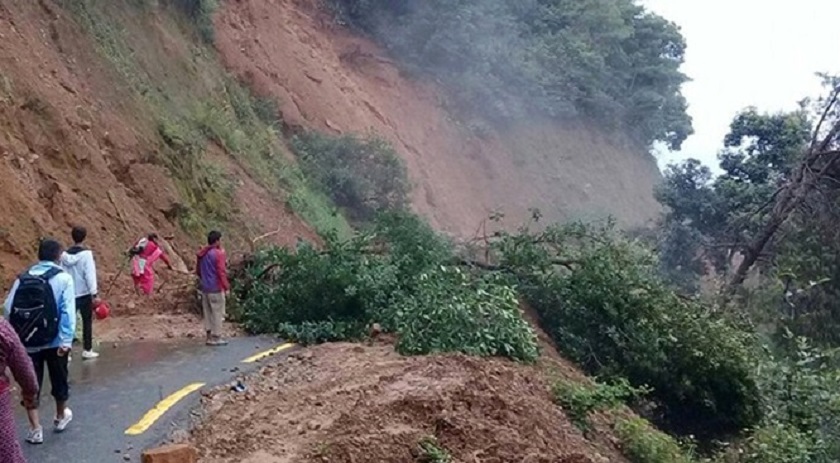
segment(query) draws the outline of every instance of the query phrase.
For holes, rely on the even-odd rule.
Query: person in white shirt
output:
[[[76,225],[71,231],[71,235],[74,245],[61,255],[61,264],[73,278],[74,282],[76,302],[76,308],[81,315],[83,328],[83,351],[82,356],[83,360],[95,359],[100,355],[93,351],[93,336],[92,331],[93,307],[99,303],[96,268],[93,252],[83,244],[87,235],[86,228]]]

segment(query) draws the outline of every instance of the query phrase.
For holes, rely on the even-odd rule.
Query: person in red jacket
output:
[[[230,289],[226,268],[226,256],[221,244],[222,233],[214,230],[208,234],[207,245],[198,252],[197,259],[196,272],[200,280],[200,287],[202,294],[202,304],[204,321],[208,345],[217,346],[226,345],[227,341],[222,338],[222,327],[225,316],[225,310],[226,296]]]

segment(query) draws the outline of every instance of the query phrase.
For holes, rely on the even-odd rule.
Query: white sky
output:
[[[683,71],[693,80],[684,86],[683,91],[689,103],[689,113],[693,118],[695,134],[684,143],[681,151],[676,153],[660,152],[657,156],[661,167],[676,160],[694,157],[716,168],[716,156],[733,116],[748,105],[764,111],[795,109],[798,101],[807,96],[818,96],[821,91],[816,72],[840,73],[840,0],[641,0],[642,5],[679,25],[688,45]]]

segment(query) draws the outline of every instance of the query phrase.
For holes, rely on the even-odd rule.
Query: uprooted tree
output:
[[[761,214],[766,209],[763,225],[759,230],[741,249],[744,257],[732,275],[728,287],[730,293],[743,283],[747,274],[782,227],[796,211],[807,208],[809,202],[818,201],[824,198],[825,188],[837,189],[840,176],[840,106],[840,77],[826,78],[826,82],[830,89],[829,95],[823,100],[819,118],[813,130],[813,134],[807,147],[792,174],[771,196],[766,206],[762,205],[754,214]]]
[[[685,281],[683,273],[704,273],[710,266],[717,272],[726,274],[735,255],[740,254],[743,258],[727,276],[726,294],[732,294],[743,282],[750,269],[758,263],[769,262],[778,257],[779,235],[791,236],[800,228],[832,211],[835,194],[840,191],[840,158],[838,150],[838,129],[840,122],[838,107],[839,79],[826,77],[829,94],[813,104],[817,109],[810,112],[804,102],[800,110],[784,113],[764,114],[750,108],[737,115],[731,125],[719,157],[722,174],[714,178],[710,169],[693,159],[668,167],[663,185],[657,192],[658,200],[668,208],[662,229],[664,237],[661,247],[663,262],[669,265],[674,280]]]

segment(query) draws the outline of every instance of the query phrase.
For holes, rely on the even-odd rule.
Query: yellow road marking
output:
[[[269,356],[280,352],[296,346],[292,343],[285,343],[278,346],[260,353],[254,355],[243,360],[242,363],[253,363]]]
[[[138,435],[143,433],[150,427],[167,411],[179,401],[191,393],[203,387],[206,383],[193,383],[173,393],[161,401],[153,408],[143,416],[140,420],[125,431],[125,435]]]

